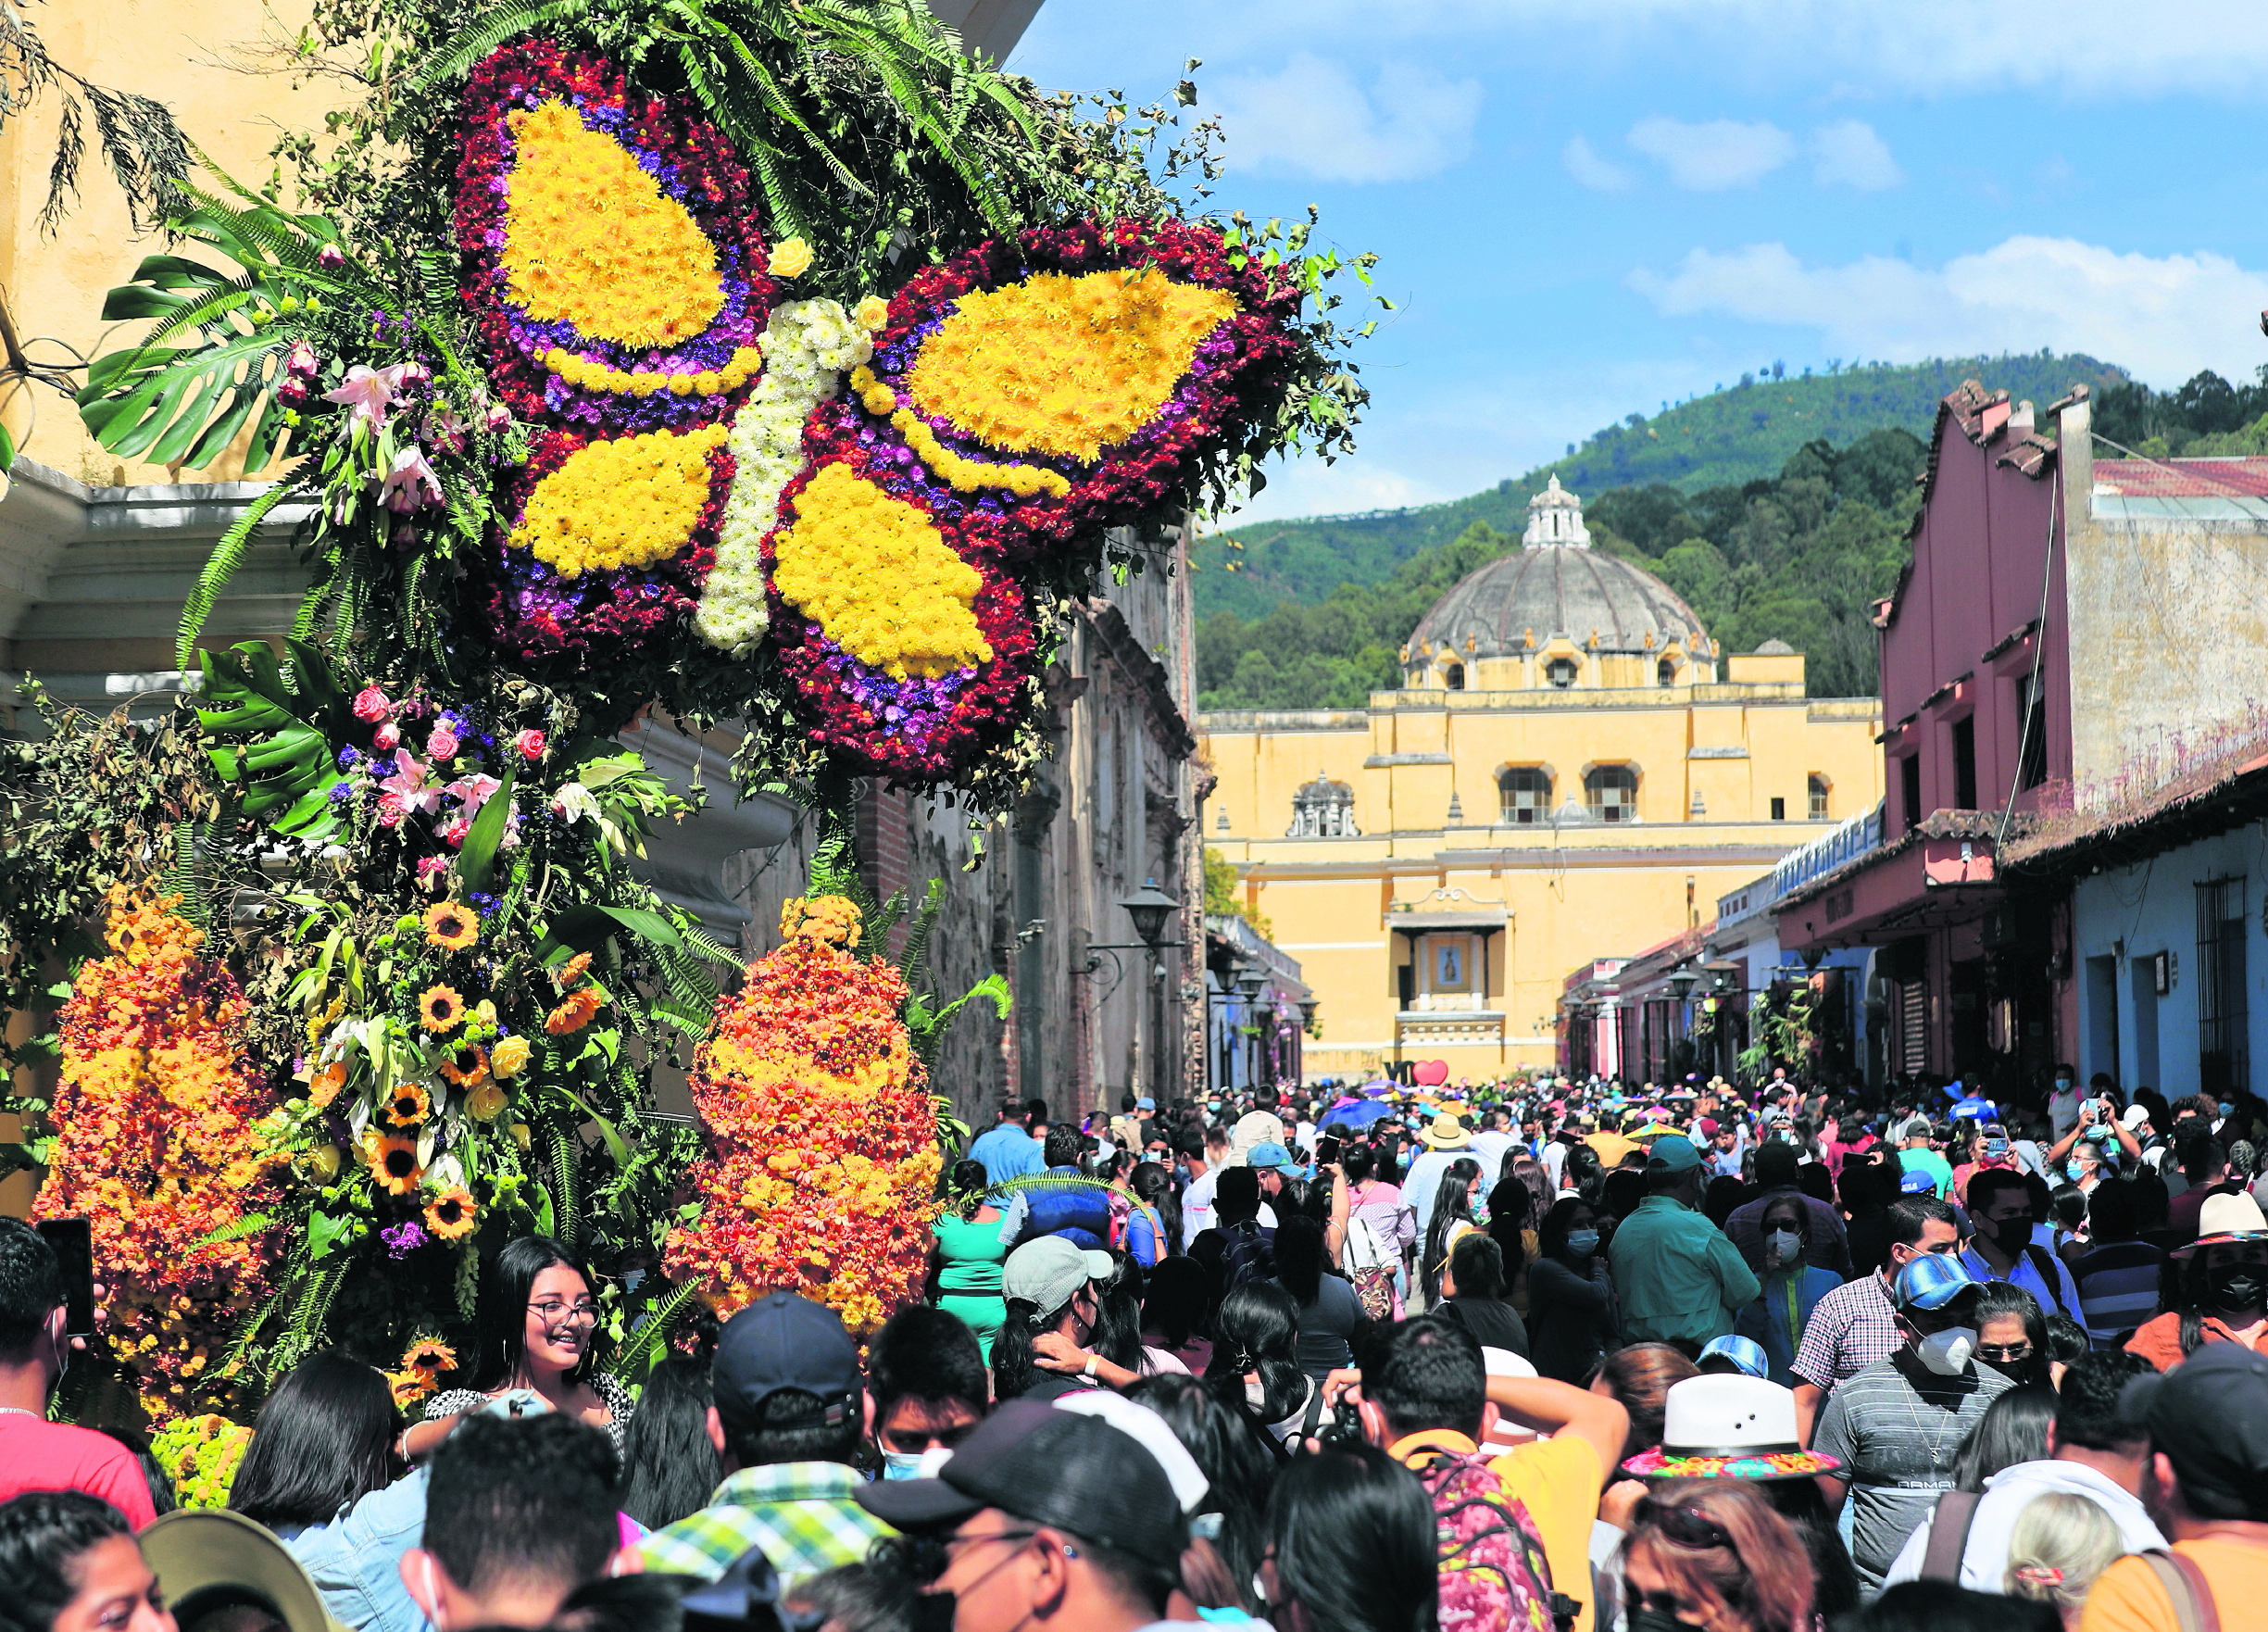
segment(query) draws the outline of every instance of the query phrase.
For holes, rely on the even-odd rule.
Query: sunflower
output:
[[[583,1030],[596,1014],[600,1006],[597,997],[587,989],[571,992],[545,1019],[545,1031],[552,1036],[566,1036]]]
[[[557,977],[558,988],[563,992],[573,988],[586,973],[592,960],[592,954],[588,952],[575,954],[560,970]]]
[[[420,998],[420,1017],[427,1030],[437,1033],[453,1031],[463,1020],[466,1007],[464,1000],[455,989],[446,985],[437,985],[427,989]]]
[[[470,1234],[476,1225],[478,1210],[472,1196],[460,1186],[452,1186],[429,1202],[424,1211],[425,1223],[435,1237],[444,1240],[458,1240]]]
[[[327,1109],[347,1080],[348,1071],[344,1061],[335,1061],[324,1065],[316,1072],[311,1079],[309,1097],[311,1103],[318,1109]]]
[[[406,1196],[415,1190],[422,1176],[422,1167],[418,1156],[416,1141],[405,1137],[380,1135],[373,1131],[366,1136],[366,1149],[374,1177],[381,1187],[396,1196]]]
[[[463,1109],[474,1121],[485,1124],[493,1122],[508,1102],[508,1093],[497,1083],[490,1079],[482,1083],[469,1093]]]
[[[410,1369],[405,1372],[385,1374],[389,1382],[394,1403],[397,1410],[405,1410],[436,1392],[437,1384],[433,1374]]]
[[[530,1045],[524,1038],[516,1036],[504,1038],[495,1044],[490,1055],[491,1073],[497,1079],[507,1079],[517,1075],[528,1063],[532,1051]]]
[[[489,1061],[486,1052],[475,1045],[468,1043],[459,1046],[452,1055],[443,1061],[439,1068],[442,1074],[451,1083],[465,1087],[476,1086],[486,1080],[489,1073]]]
[[[473,911],[453,901],[445,901],[430,907],[422,915],[427,942],[449,950],[463,950],[474,945],[478,935],[478,917]]]
[[[401,1359],[405,1373],[420,1374],[430,1377],[443,1372],[453,1372],[457,1369],[458,1361],[453,1350],[435,1337],[419,1337],[411,1343]]]
[[[424,1087],[415,1082],[398,1086],[389,1096],[382,1108],[385,1120],[395,1127],[411,1127],[421,1124],[431,1112],[431,1098]]]

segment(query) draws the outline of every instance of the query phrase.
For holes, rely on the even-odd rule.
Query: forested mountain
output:
[[[1476,521],[1515,536],[1523,529],[1528,498],[1553,474],[1589,503],[1610,489],[1667,483],[1688,495],[1776,476],[1804,445],[1821,440],[1844,448],[1876,429],[1896,428],[1926,436],[1938,399],[1971,376],[2044,408],[2082,381],[2100,391],[2124,385],[2134,424],[2191,422],[2168,408],[2181,393],[2161,396],[2128,382],[2124,370],[2086,355],[2031,355],[1942,359],[1910,365],[1864,365],[1776,378],[1769,369],[1718,391],[1604,428],[1558,459],[1461,500],[1406,509],[1229,527],[1224,536],[1202,538],[1193,551],[1199,617],[1230,610],[1247,620],[1260,618],[1285,600],[1321,604],[1343,584],[1383,584],[1424,548],[1447,545]]]

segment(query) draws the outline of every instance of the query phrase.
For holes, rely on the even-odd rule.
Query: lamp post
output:
[[[1165,950],[1184,948],[1185,942],[1163,939],[1167,921],[1180,910],[1178,901],[1159,890],[1154,878],[1146,879],[1143,889],[1119,902],[1131,920],[1138,940],[1129,943],[1089,943],[1087,960],[1075,973],[1090,976],[1100,971],[1106,955],[1117,973],[1111,985],[1096,1002],[1104,1003],[1123,981],[1123,968],[1117,954],[1139,950],[1154,960]],[[1135,1023],[1136,1060],[1147,1060],[1149,1052],[1143,1046],[1145,1030],[1142,1009],[1137,1009]]]

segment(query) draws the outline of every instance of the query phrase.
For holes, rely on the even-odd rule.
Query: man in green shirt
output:
[[[1630,1341],[1688,1339],[1698,1346],[1732,1331],[1736,1310],[1761,1296],[1761,1285],[1733,1243],[1698,1210],[1706,1174],[1701,1156],[1687,1137],[1669,1134],[1655,1140],[1646,1166],[1649,1194],[1616,1228],[1610,1250],[1610,1270],[1620,1300],[1623,1336]]]
[[[1935,1131],[1927,1117],[1917,1114],[1905,1124],[1899,1160],[1902,1170],[1907,1174],[1923,1173],[1933,1181],[1938,1199],[1946,1199],[1954,1179],[1951,1167],[1933,1146]]]

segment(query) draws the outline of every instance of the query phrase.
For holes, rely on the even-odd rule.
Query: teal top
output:
[[[1609,1249],[1611,1275],[1619,1296],[1624,1338],[1630,1342],[1684,1338],[1700,1345],[1733,1331],[1735,1312],[1759,1297],[1762,1288],[1738,1250],[1707,1216],[1668,1196],[1648,1196],[1617,1227]]]
[[[1009,1248],[999,1240],[1000,1221],[967,1222],[948,1214],[936,1220],[933,1227],[940,1250],[939,1289],[942,1293],[983,1296],[998,1296],[1002,1287],[1003,1267]]]
[[[1936,1196],[1941,1200],[1946,1198],[1952,1185],[1953,1171],[1943,1156],[1933,1150],[1923,1149],[1906,1149],[1899,1152],[1900,1165],[1905,1172],[1921,1172],[1929,1175],[1935,1184]]]

